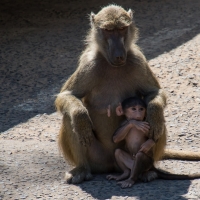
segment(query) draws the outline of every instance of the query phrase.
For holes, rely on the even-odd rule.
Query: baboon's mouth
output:
[[[110,62],[110,64],[114,67],[120,67],[125,65],[127,63],[125,62],[116,63]]]

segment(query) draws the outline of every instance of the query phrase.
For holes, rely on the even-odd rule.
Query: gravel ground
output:
[[[0,199],[110,199],[139,199],[143,200],[166,199],[178,200],[191,199],[200,199],[200,179],[179,181],[156,180],[149,183],[139,182],[130,189],[122,189],[113,181],[105,181],[105,174],[95,175],[94,180],[77,185],[69,185],[63,182],[64,172],[72,168],[69,164],[65,162],[58,150],[57,142],[57,136],[61,122],[61,115],[55,112],[54,103],[55,96],[59,91],[62,85],[71,73],[75,70],[78,57],[82,50],[84,37],[89,27],[88,14],[92,11],[96,13],[103,6],[111,2],[103,0],[83,1],[38,1],[22,1],[1,0],[0,5],[0,132]],[[167,147],[180,150],[200,151],[200,22],[200,1],[194,0],[188,1],[184,0],[134,1],[128,0],[120,1],[113,1],[127,8],[132,8],[135,12],[135,21],[140,30],[140,38],[138,42],[150,63],[152,69],[160,81],[168,96],[168,105],[165,111],[166,121],[168,132],[168,142]],[[158,163],[158,167],[177,173],[193,173],[200,172],[200,162],[166,160]]]

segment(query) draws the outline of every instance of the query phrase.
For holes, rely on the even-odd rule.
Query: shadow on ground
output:
[[[37,187],[41,187],[45,184],[45,189],[49,183],[54,182],[58,187],[62,188],[68,184],[63,183],[63,178],[65,170],[70,170],[70,166],[66,164],[60,156],[58,156],[58,152],[55,148],[55,145],[51,146],[41,142],[38,149],[33,148],[31,141],[26,143],[22,146],[17,148],[16,147],[20,145],[20,142],[16,141],[14,146],[16,149],[12,149],[12,153],[4,162],[1,166],[2,172],[2,180],[12,180],[12,184],[10,183],[11,186],[17,186],[17,188],[22,189],[26,181],[26,187],[30,187],[34,191],[33,185],[37,185]],[[62,195],[64,196],[70,192],[70,187],[76,187],[80,194],[81,197],[81,190],[96,199],[110,199],[114,197],[119,197],[124,198],[133,197],[141,200],[148,199],[177,199],[182,200],[186,199],[181,195],[187,194],[188,189],[191,183],[187,180],[181,181],[171,180],[173,181],[165,180],[156,180],[148,183],[138,182],[131,188],[126,189],[122,189],[117,185],[115,181],[106,181],[106,174],[99,175],[95,175],[93,180],[76,185],[72,185],[68,187],[64,190],[62,190]],[[61,189],[57,189],[59,194]],[[33,143],[35,145],[37,143]]]
[[[157,180],[147,183],[139,182],[135,184],[132,188],[125,189],[121,189],[119,185],[117,185],[115,181],[108,181],[105,179],[106,175],[104,176],[97,175],[93,180],[89,182],[85,182],[80,185],[81,189],[92,196],[93,198],[98,199],[110,199],[113,197],[129,198],[133,197],[137,199],[143,200],[148,199],[163,199],[161,200],[170,199],[177,199],[182,200],[187,199],[181,195],[183,195],[187,193],[190,183],[190,181],[186,181],[162,180]]]
[[[56,147],[55,143],[43,142],[38,142],[29,140],[22,145],[21,141],[12,141],[13,146],[11,149],[9,143],[2,144],[3,148],[9,156],[5,157],[3,161],[0,164],[2,171],[2,177],[3,183],[6,183],[8,189],[16,193],[14,197],[17,197],[19,191],[23,191],[26,195],[29,193],[43,196],[43,191],[56,196],[57,198],[59,193],[60,194],[67,199],[70,195],[77,198],[82,197],[87,198],[83,195],[88,195],[95,199],[109,199],[119,197],[124,199],[131,198],[143,200],[148,199],[177,199],[182,200],[187,199],[181,195],[188,194],[188,189],[191,183],[189,180],[180,181],[172,180],[173,181],[165,180],[156,180],[148,183],[138,182],[131,188],[126,189],[122,189],[117,185],[115,181],[107,181],[106,178],[107,174],[95,175],[93,180],[76,185],[69,185],[65,183],[63,178],[65,170],[70,170],[72,166],[68,165],[64,162],[62,157],[58,156],[59,154],[58,150]],[[42,194],[38,188],[43,188]],[[30,192],[26,190],[29,188]],[[20,189],[19,190],[18,193],[16,189]]]
[[[62,1],[33,1],[29,0],[21,2],[20,0],[14,1],[3,0],[0,4],[0,86],[0,94],[1,98],[0,107],[0,132],[4,131],[14,126],[19,123],[24,122],[36,115],[40,113],[50,113],[55,112],[54,103],[55,96],[59,91],[63,83],[76,67],[78,58],[83,48],[83,40],[89,26],[87,15],[92,11],[96,13],[103,6],[109,4],[109,1],[99,1],[95,0],[91,1],[70,1],[66,2]],[[140,39],[138,42],[147,58],[151,59],[186,42],[195,36],[200,30],[199,9],[200,5],[200,1],[183,1],[179,0],[175,1],[170,0],[166,1],[162,0],[156,1],[136,1],[126,0],[122,2],[118,0],[114,2],[120,4],[127,9],[132,8],[135,12],[135,20],[137,25],[140,29]]]

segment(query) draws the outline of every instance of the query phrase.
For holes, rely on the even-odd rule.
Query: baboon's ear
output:
[[[134,11],[131,9],[128,10],[128,15],[129,15],[132,20],[133,18]]]
[[[124,115],[123,110],[121,104],[118,104],[120,105],[116,107],[116,115],[119,116]]]
[[[90,21],[92,27],[94,23],[94,19],[95,15],[92,11],[90,15]]]

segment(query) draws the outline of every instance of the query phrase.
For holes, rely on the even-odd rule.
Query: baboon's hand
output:
[[[157,140],[162,133],[162,126],[163,126],[161,122],[160,122],[154,118],[148,118],[146,119],[150,126],[149,134],[149,138],[153,138],[151,139]]]
[[[149,124],[150,125],[149,136],[151,138],[155,141],[162,135],[164,126],[164,122],[163,110],[160,106],[156,104],[157,105],[150,105],[147,110],[147,115],[146,120]]]
[[[81,144],[85,146],[90,145],[93,137],[93,132],[92,123],[87,111],[88,110],[78,109],[77,110],[73,112],[72,121],[73,132],[74,130],[75,134],[77,134]]]

